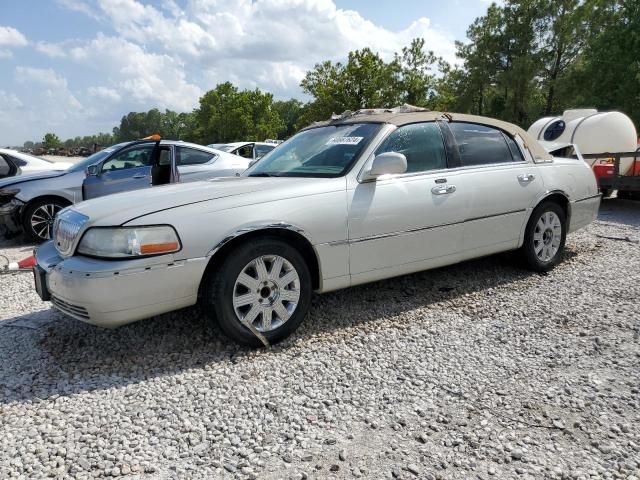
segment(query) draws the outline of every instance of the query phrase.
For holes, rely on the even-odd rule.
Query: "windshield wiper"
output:
[[[262,172],[261,173],[249,174],[248,177],[276,177],[280,176],[279,174]]]

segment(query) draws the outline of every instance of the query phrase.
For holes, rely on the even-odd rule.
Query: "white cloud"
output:
[[[28,42],[25,36],[16,29],[12,27],[6,26],[0,26],[0,46],[11,47],[19,47],[26,46]]]
[[[338,9],[333,0],[188,0],[184,11],[172,0],[164,0],[161,9],[135,0],[97,0],[103,18],[124,38],[153,52],[162,54],[201,70],[205,79],[217,82],[230,80],[242,87],[257,87],[274,90],[277,96],[300,96],[299,83],[305,72],[315,64],[326,59],[337,60],[345,59],[350,50],[368,47],[389,59],[416,36],[425,38],[427,48],[451,61],[455,60],[455,49],[453,39],[432,27],[428,18],[419,18],[404,30],[394,31],[378,26],[354,11]]]
[[[182,111],[190,110],[195,107],[202,92],[199,87],[187,81],[184,64],[168,55],[148,53],[140,46],[120,38],[110,37],[100,34],[95,39],[83,46],[70,49],[70,58],[100,72],[113,91],[130,101],[129,108],[140,107],[150,108],[154,106]]]
[[[21,95],[24,113],[18,120],[24,130],[47,131],[58,124],[60,136],[82,134],[111,129],[122,115],[132,110],[142,111],[154,107],[188,111],[197,106],[199,97],[218,83],[230,81],[242,88],[260,88],[274,93],[277,98],[302,97],[299,83],[309,69],[323,60],[341,61],[346,58],[349,51],[367,47],[389,59],[416,36],[425,38],[426,47],[450,61],[454,60],[454,41],[447,33],[433,27],[428,18],[418,18],[404,29],[392,30],[373,23],[355,11],[337,8],[333,0],[55,0],[58,5],[75,12],[80,12],[97,21],[100,32],[93,39],[78,40],[71,24],[57,27],[70,30],[69,38],[58,43],[34,42],[34,50],[49,57],[59,71],[71,62],[83,70],[82,79],[73,77],[73,85],[52,69],[27,66],[16,67],[16,83],[40,85],[28,96]],[[0,27],[0,58],[12,56],[12,49],[29,44],[27,40],[15,27]],[[8,134],[0,129],[0,137]]]
[[[121,100],[121,96],[115,89],[102,86],[98,86],[96,87],[88,87],[88,93],[89,95],[96,98],[113,102],[117,102]]]
[[[23,107],[23,103],[15,94],[0,90],[0,111],[2,112],[13,111]]]
[[[57,43],[39,42],[35,45],[35,49],[39,52],[52,58],[62,58],[66,56],[66,50],[63,43]]]
[[[31,67],[17,66],[15,70],[15,74],[17,82],[30,82],[39,84],[48,87],[58,89],[67,89],[67,79],[58,74],[52,69],[44,69]]]
[[[97,19],[99,18],[94,7],[90,4],[83,0],[55,0],[59,5],[70,10],[82,13],[92,18]]]

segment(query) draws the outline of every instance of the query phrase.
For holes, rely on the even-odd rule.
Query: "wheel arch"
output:
[[[210,273],[216,270],[225,258],[236,248],[247,241],[266,236],[278,237],[291,245],[298,250],[303,257],[311,273],[313,290],[318,290],[321,286],[321,273],[320,262],[317,253],[312,244],[310,239],[302,229],[289,224],[271,224],[244,228],[227,236],[216,245],[209,253],[209,260],[201,281],[199,289],[199,297],[202,293],[205,280]]]
[[[545,201],[551,201],[559,205],[564,211],[566,218],[566,225],[567,233],[570,229],[571,211],[571,204],[569,196],[563,191],[558,189],[546,192],[539,198],[536,201],[528,213],[527,219],[522,228],[519,245],[522,246],[527,226],[535,209]]]
[[[26,212],[34,203],[49,199],[58,201],[64,205],[65,207],[74,204],[70,200],[62,196],[57,195],[53,194],[45,194],[33,198],[27,201],[22,207],[20,213],[20,220],[24,222],[24,216]]]

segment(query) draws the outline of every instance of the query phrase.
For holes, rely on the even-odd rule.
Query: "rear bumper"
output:
[[[571,203],[571,217],[570,221],[569,232],[573,232],[585,227],[589,224],[597,219],[599,209],[601,200],[601,195],[599,194],[594,196],[579,200]]]
[[[107,328],[111,328],[185,307],[193,305],[197,302],[199,285],[207,264],[207,259],[203,258],[175,261],[170,256],[122,261],[106,261],[77,256],[64,259],[59,256],[52,242],[47,242],[37,249],[36,258],[39,266],[46,271],[46,283],[51,296],[51,306],[74,318],[95,325]]]

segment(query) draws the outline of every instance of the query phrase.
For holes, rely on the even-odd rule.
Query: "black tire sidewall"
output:
[[[534,209],[528,222],[525,234],[523,248],[524,257],[528,267],[535,271],[544,272],[549,271],[555,267],[561,260],[563,255],[566,239],[567,231],[567,223],[565,211],[561,206],[554,202],[543,202]],[[535,253],[533,235],[534,237],[535,228],[542,215],[547,212],[552,212],[556,214],[560,220],[562,229],[562,235],[560,244],[558,250],[552,259],[547,262],[540,260]]]
[[[269,343],[277,343],[292,334],[299,326],[307,315],[311,303],[312,283],[309,269],[303,257],[297,249],[277,238],[266,237],[266,238],[250,240],[228,253],[225,259],[219,267],[212,270],[208,278],[207,299],[207,310],[215,318],[224,334],[239,344],[250,346],[259,346],[263,343],[237,318],[232,304],[233,290],[237,277],[247,264],[256,258],[265,255],[278,255],[289,261],[297,271],[300,281],[300,298],[295,311],[288,321],[278,328],[269,332],[262,333]]]
[[[68,206],[59,200],[51,199],[41,199],[30,204],[24,211],[22,221],[22,225],[25,236],[30,240],[36,242],[44,242],[48,240],[40,238],[34,231],[31,225],[31,218],[34,212],[43,205],[51,204],[60,206],[62,208]]]

